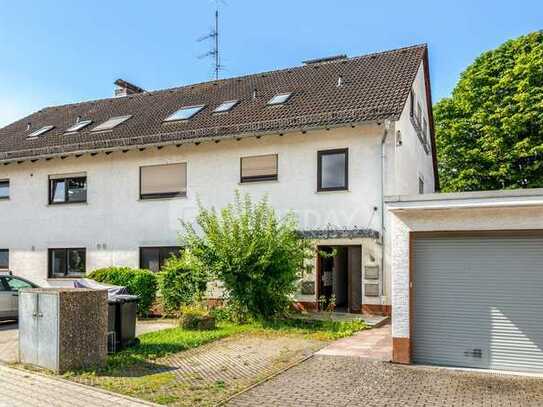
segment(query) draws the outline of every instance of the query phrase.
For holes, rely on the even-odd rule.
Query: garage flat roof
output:
[[[489,191],[470,192],[450,193],[437,193],[413,195],[401,195],[387,196],[385,199],[388,209],[392,211],[405,210],[439,209],[447,209],[477,207],[509,207],[532,206],[543,206],[543,188],[532,189],[501,190]]]

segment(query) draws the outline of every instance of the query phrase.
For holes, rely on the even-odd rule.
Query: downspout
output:
[[[383,297],[385,293],[385,274],[384,270],[385,246],[384,234],[385,230],[385,183],[386,159],[386,143],[388,136],[392,123],[389,119],[386,119],[384,123],[384,130],[383,135],[381,141],[381,172],[380,176],[381,198],[381,231],[380,235],[381,251],[380,267],[381,279],[381,297]]]

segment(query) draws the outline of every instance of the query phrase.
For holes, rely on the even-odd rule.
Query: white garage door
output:
[[[416,235],[413,242],[413,361],[418,363],[532,372],[543,372],[543,234],[526,233],[519,235],[507,234],[491,235]]]

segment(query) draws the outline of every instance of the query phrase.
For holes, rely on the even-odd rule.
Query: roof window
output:
[[[67,129],[66,128],[66,133],[69,133],[76,132],[86,127],[92,123],[92,120],[84,120],[78,122]]]
[[[100,124],[92,129],[92,131],[101,131],[108,130],[112,129],[126,121],[132,117],[132,115],[124,115],[126,116],[121,116],[113,117]]]
[[[280,94],[276,95],[273,97],[268,101],[268,105],[276,105],[283,104],[289,100],[292,94],[293,93],[282,93],[284,94]]]
[[[191,118],[199,112],[206,106],[204,105],[197,105],[195,106],[187,106],[182,108],[178,110],[174,113],[167,117],[164,121],[172,121],[187,120]]]
[[[239,103],[239,100],[229,100],[231,101],[226,101],[220,104],[213,112],[215,113],[226,112],[230,111],[233,107]]]
[[[51,125],[48,125],[36,130],[27,136],[27,139],[33,139],[37,138],[42,135],[51,130],[55,127]]]

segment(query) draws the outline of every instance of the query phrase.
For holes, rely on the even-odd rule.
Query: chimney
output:
[[[116,87],[114,91],[114,96],[117,97],[121,97],[134,94],[145,92],[145,90],[135,85],[121,79],[117,79],[114,83]]]

